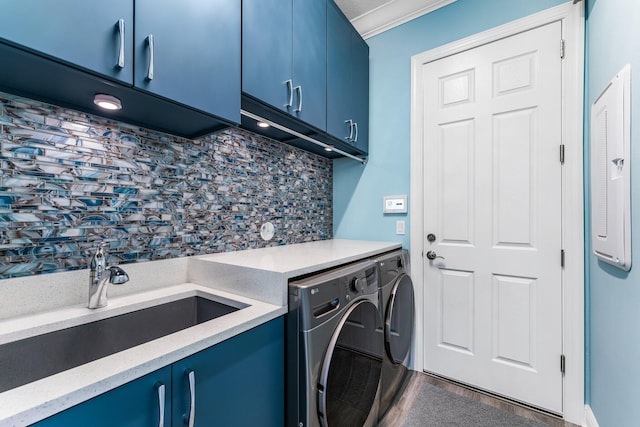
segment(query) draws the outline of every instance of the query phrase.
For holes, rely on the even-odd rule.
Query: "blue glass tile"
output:
[[[113,252],[110,261],[125,263],[292,243],[330,238],[332,230],[332,161],[238,129],[231,129],[197,141],[183,139],[1,93],[0,102],[7,107],[0,111],[0,122],[5,123],[0,129],[0,278],[85,268],[89,255],[99,241],[106,241]],[[277,240],[264,243],[259,236],[259,226],[268,219],[276,224]]]

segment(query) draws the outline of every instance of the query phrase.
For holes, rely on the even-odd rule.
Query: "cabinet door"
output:
[[[366,153],[368,149],[369,79],[369,49],[366,43],[338,9],[329,5],[328,9],[327,24],[328,31],[327,38],[328,42],[327,49],[327,132]]]
[[[237,123],[240,118],[240,38],[241,0],[183,0],[179,2],[163,2],[159,4],[156,0],[135,0],[135,87],[205,112],[210,113]]]
[[[369,124],[369,47],[356,31],[353,30],[352,45],[352,61],[351,84],[353,95],[353,114],[354,120],[357,124],[357,140],[354,142],[356,147],[366,153],[368,152],[368,142],[369,136],[368,132]]]
[[[183,425],[184,420],[189,418],[191,403],[188,374],[193,370],[195,385],[195,426],[215,426],[219,427],[236,426],[282,427],[284,423],[284,325],[281,317],[230,339],[178,362],[173,365],[173,383],[174,391],[173,426]]]
[[[285,112],[291,112],[293,81],[290,86],[286,83],[292,78],[292,39],[293,11],[292,0],[242,0],[242,91],[247,94]]]
[[[294,0],[293,7],[293,76],[294,88],[300,88],[294,91],[294,96],[293,114],[300,119],[322,130],[326,130],[326,99],[327,33],[327,7],[326,0]]]
[[[128,84],[133,84],[133,0],[112,0],[108,1],[88,0],[60,0],[52,1],[30,0],[4,0],[2,4],[2,13],[0,13],[0,40],[22,47]],[[124,33],[120,32],[119,20],[123,21]]]
[[[327,102],[327,133],[349,144],[349,137],[353,135],[353,129],[349,121],[356,120],[352,112],[354,103],[351,84],[351,44],[352,30],[351,25],[335,5],[329,4],[327,8]]]
[[[36,427],[59,427],[80,426],[103,427],[125,427],[158,426],[160,418],[160,406],[158,386],[164,384],[165,388],[164,415],[165,425],[169,425],[171,410],[171,367],[166,367],[87,401],[35,424]]]

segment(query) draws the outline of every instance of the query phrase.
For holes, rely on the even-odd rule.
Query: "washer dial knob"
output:
[[[350,284],[350,288],[352,292],[358,293],[362,292],[363,288],[362,282],[359,278],[355,277],[353,279],[352,277]]]

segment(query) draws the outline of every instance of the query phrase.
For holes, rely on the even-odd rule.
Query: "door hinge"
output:
[[[564,164],[565,158],[565,146],[566,145],[562,144],[560,146],[560,160],[561,164]]]
[[[565,253],[564,249],[561,249],[561,267],[564,268],[565,264]]]
[[[561,59],[564,59],[565,55],[565,40],[563,39],[561,39],[560,44],[560,55]]]
[[[564,354],[563,353],[560,357],[560,369],[562,374],[565,374],[566,368],[566,359]]]

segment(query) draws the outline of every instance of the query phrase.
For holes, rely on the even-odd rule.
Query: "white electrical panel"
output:
[[[592,243],[594,254],[602,260],[628,271],[631,267],[631,227],[630,186],[630,66],[626,65],[614,78],[595,101],[591,109],[591,199]]]

